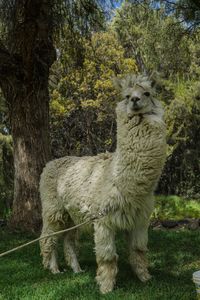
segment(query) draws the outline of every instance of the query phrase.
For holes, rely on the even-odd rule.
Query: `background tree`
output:
[[[167,126],[168,154],[167,159],[158,190],[164,194],[171,194],[182,195],[189,199],[193,198],[200,199],[199,189],[200,191],[200,156],[199,152],[200,142],[200,87],[199,80],[191,79],[183,80],[179,78],[179,80],[165,82],[165,86],[170,90],[172,96],[171,101],[169,101],[165,108],[165,117]]]
[[[49,134],[49,97],[48,84],[49,70],[56,57],[56,53],[53,41],[53,33],[56,29],[60,29],[64,18],[71,28],[78,25],[81,30],[90,30],[94,24],[95,28],[98,22],[94,23],[94,16],[96,12],[100,19],[102,14],[94,1],[71,1],[21,0],[16,0],[6,1],[2,0],[0,3],[1,8],[0,13],[2,28],[2,35],[0,43],[0,85],[8,107],[13,141],[14,153],[14,197],[12,215],[10,222],[14,228],[22,228],[26,230],[37,230],[40,225],[41,215],[41,208],[38,189],[40,174],[46,162],[50,159]]]
[[[53,6],[51,2],[43,1],[10,1],[9,3],[5,1],[1,1],[2,22],[5,24],[5,32],[7,40],[2,36],[0,51],[0,84],[9,109],[14,151],[14,165],[15,169],[14,178],[14,196],[12,217],[11,222],[14,227],[23,227],[29,230],[38,227],[40,219],[40,204],[38,190],[39,177],[44,164],[50,159],[49,138],[49,130],[48,104],[49,100],[48,85],[48,75],[49,69],[55,58],[55,51],[52,40],[52,24],[51,19]]]
[[[127,74],[133,72],[137,72],[137,67],[134,59],[125,57],[125,52],[118,40],[115,32],[107,30],[106,32],[102,32],[94,33],[91,38],[82,40],[82,64],[77,66],[76,59],[76,55],[71,55],[71,49],[65,45],[65,50],[63,54],[62,62],[57,62],[57,69],[56,74],[60,74],[61,78],[58,77],[56,84],[52,89],[51,96],[51,133],[53,157],[59,157],[65,155],[93,155],[101,152],[110,151],[114,151],[116,139],[115,136],[116,129],[115,118],[115,106],[119,96],[113,86],[112,81],[112,77],[121,74]],[[67,58],[71,56],[70,60]]]
[[[126,51],[128,57],[134,56],[141,71],[149,72],[154,71],[161,72],[163,76],[169,77],[167,76],[178,73],[182,74],[186,72],[190,64],[189,42],[187,38],[184,34],[184,29],[180,23],[175,18],[175,16],[166,14],[166,10],[161,7],[158,9],[152,6],[151,1],[143,1],[143,3],[138,2],[130,3],[125,2],[117,11],[116,15],[113,19],[112,25],[118,35],[119,39]]]
[[[160,1],[156,1],[158,4],[158,2],[165,5],[165,8],[168,13],[172,13],[176,15],[177,19],[181,22],[185,22],[188,24],[185,28],[187,32],[191,32],[196,30],[199,27],[200,23],[200,2],[197,0],[182,0],[174,1],[162,0]]]

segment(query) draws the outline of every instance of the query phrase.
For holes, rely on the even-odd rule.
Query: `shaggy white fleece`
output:
[[[81,218],[106,211],[106,216],[99,220],[94,222],[95,238],[95,248],[98,267],[96,278],[102,293],[106,293],[112,290],[115,283],[117,271],[117,257],[115,245],[115,233],[118,228],[128,232],[129,258],[133,270],[142,281],[150,279],[145,254],[147,247],[149,219],[153,209],[153,194],[164,164],[166,153],[165,125],[163,121],[163,110],[159,101],[155,99],[151,83],[147,77],[130,75],[123,79],[118,79],[114,82],[121,90],[124,101],[119,102],[116,109],[117,119],[117,147],[115,153],[106,153],[91,157],[66,157],[49,162],[44,169],[41,178],[40,187],[43,215],[43,228],[42,235],[73,225],[74,216]],[[56,255],[56,236],[41,241],[41,252],[43,256],[43,264],[54,273],[59,272]],[[75,232],[64,235],[64,251],[67,262],[75,272],[81,271],[76,255],[75,246]]]

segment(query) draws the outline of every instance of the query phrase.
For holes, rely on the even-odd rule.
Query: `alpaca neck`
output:
[[[118,116],[117,121],[117,139],[116,156],[121,159],[124,160],[128,159],[129,161],[133,158],[134,160],[136,154],[147,150],[148,152],[148,147],[144,149],[142,144],[147,143],[151,149],[151,143],[147,140],[152,136],[155,141],[159,143],[164,141],[165,137],[165,125],[163,119],[163,111],[161,107],[157,107],[150,112],[139,115],[135,115],[131,120],[122,114]],[[162,139],[159,141],[160,137]]]
[[[153,191],[161,172],[165,159],[166,152],[165,131],[165,127],[164,123],[156,119],[152,119],[152,115],[143,116],[142,120],[138,117],[133,117],[134,119],[126,121],[120,118],[117,128],[117,146],[113,162],[113,179],[117,187],[124,193],[133,194],[137,195],[136,186],[140,186],[139,193],[141,193],[141,188],[144,195],[150,191]]]

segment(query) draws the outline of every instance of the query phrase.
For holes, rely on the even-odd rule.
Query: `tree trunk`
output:
[[[13,141],[14,145],[14,197],[12,215],[10,221],[12,228],[30,231],[36,231],[40,227],[41,221],[41,206],[39,196],[39,183],[40,175],[45,164],[50,159],[49,138],[49,99],[48,84],[49,70],[56,57],[55,49],[52,40],[52,16],[54,1],[40,0],[15,0],[11,9],[13,18],[9,27],[7,47],[0,42],[0,85],[9,108],[10,117]]]
[[[14,150],[14,167],[15,171],[14,178],[14,197],[12,215],[10,222],[10,225],[15,228],[19,228],[28,231],[35,231],[39,229],[41,224],[41,207],[38,188],[39,184],[40,175],[45,164],[50,159],[49,136],[49,101],[48,89],[38,87],[37,90],[35,86],[34,89],[28,93],[20,93],[16,96],[13,107],[11,109],[11,122]]]

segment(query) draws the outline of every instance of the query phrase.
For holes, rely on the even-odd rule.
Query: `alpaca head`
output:
[[[115,86],[119,89],[120,89],[123,99],[122,104],[121,106],[126,113],[129,118],[133,117],[134,115],[151,113],[154,109],[155,105],[155,100],[153,99],[154,91],[151,83],[146,76],[136,75],[129,75],[122,79],[116,78],[115,77],[114,82]]]

